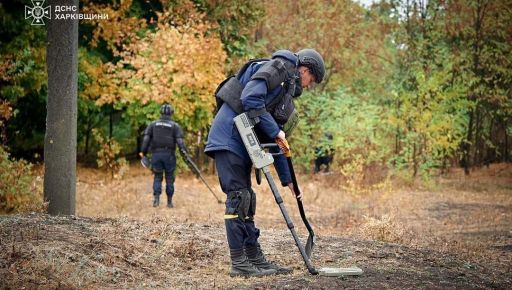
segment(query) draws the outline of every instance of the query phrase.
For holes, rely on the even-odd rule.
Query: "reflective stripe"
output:
[[[163,126],[171,128],[173,127],[173,124],[171,123],[158,121],[158,122],[155,123],[155,126]]]
[[[240,217],[237,215],[231,215],[225,214],[224,217],[224,219],[232,219]]]

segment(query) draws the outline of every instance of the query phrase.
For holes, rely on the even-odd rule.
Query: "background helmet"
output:
[[[311,71],[314,76],[317,83],[321,83],[323,79],[325,74],[325,70],[324,61],[322,57],[316,50],[307,48],[301,50],[297,53],[299,60],[299,64],[307,67]]]
[[[162,115],[170,116],[172,115],[174,110],[172,106],[169,104],[165,104],[161,106],[160,113]]]

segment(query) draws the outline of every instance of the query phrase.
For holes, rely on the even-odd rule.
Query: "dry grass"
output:
[[[279,277],[260,279],[227,278],[229,266],[223,223],[224,204],[218,204],[201,182],[188,175],[179,175],[176,182],[175,209],[151,207],[152,175],[137,166],[132,166],[123,180],[111,180],[102,171],[79,168],[77,186],[77,218],[50,217],[38,214],[0,218],[0,273],[11,285],[32,288],[167,288],[171,285],[181,288],[227,288],[258,283],[260,288],[267,288],[278,283]],[[346,265],[374,266],[375,271],[389,271],[390,267],[414,267],[414,263],[434,259],[441,267],[446,262],[426,250],[455,256],[464,261],[465,269],[485,265],[497,276],[511,274],[512,256],[512,167],[508,165],[497,165],[474,172],[469,179],[459,170],[455,170],[445,177],[437,178],[434,186],[424,187],[386,186],[363,192],[347,191],[340,189],[337,175],[316,176],[300,175],[299,182],[306,196],[304,202],[307,215],[315,230],[319,243],[315,251],[314,262],[327,266]],[[270,259],[293,267],[296,271],[285,278],[302,288],[316,280],[305,279],[303,265],[268,186],[253,186],[258,193],[257,224],[262,230],[261,240]],[[281,193],[300,234],[304,238],[306,234],[292,196],[286,188]],[[207,180],[223,198],[215,176],[206,176]],[[419,253],[374,241],[389,242],[408,249],[417,249]],[[382,257],[394,257],[399,260],[385,262]],[[324,288],[340,287],[325,281]],[[384,287],[377,283],[375,287]]]
[[[397,221],[393,215],[383,215],[382,217],[376,218],[364,216],[364,221],[359,228],[359,236],[365,239],[395,243],[405,243],[406,230],[404,226],[401,222]]]
[[[437,178],[429,187],[408,187],[401,184],[389,184],[369,190],[357,192],[341,189],[336,175],[304,175],[299,177],[299,183],[306,196],[304,201],[306,212],[318,235],[355,236],[362,239],[386,241],[421,247],[433,247],[468,253],[468,248],[481,248],[482,243],[490,243],[489,239],[499,240],[499,237],[485,236],[484,232],[489,231],[508,235],[512,229],[512,166],[503,163],[475,171],[470,177],[465,176],[462,170],[453,170],[449,175]],[[156,209],[151,207],[152,176],[150,172],[133,165],[123,181],[112,181],[96,170],[80,168],[77,189],[77,215],[93,217],[127,217],[144,221],[158,217],[171,223],[202,223],[223,227],[224,205],[216,203],[214,198],[200,181],[189,175],[178,176],[175,186],[176,191],[174,200],[176,207],[170,210],[162,206]],[[253,184],[258,196],[256,222],[261,229],[287,229],[282,216],[265,181],[260,185]],[[294,200],[288,189],[279,187],[293,220],[300,226],[301,222]],[[224,198],[215,176],[207,176],[206,179],[220,197]],[[162,195],[163,204],[167,199]]]
[[[14,228],[19,224],[23,229],[10,233],[2,232],[2,250],[9,252],[8,260],[14,261],[5,274],[10,281],[25,280],[30,288],[69,288],[90,288],[105,287],[109,288],[152,287],[163,287],[163,285],[187,285],[187,276],[191,275],[208,275],[218,276],[211,281],[221,280],[220,273],[210,273],[211,262],[217,260],[220,253],[211,251],[219,241],[210,237],[197,236],[188,234],[199,232],[195,225],[177,225],[172,227],[162,220],[157,218],[145,223],[129,221],[125,219],[97,220],[82,218],[50,218],[45,216],[33,215],[8,220],[8,224],[2,224],[2,228]],[[44,219],[44,228],[32,227],[31,224],[39,224]],[[172,275],[181,271],[191,270],[188,275]],[[62,285],[53,285],[48,282],[59,280]],[[209,288],[214,285],[205,284],[203,288]],[[25,279],[28,273],[34,278]],[[208,273],[204,273],[206,268]]]

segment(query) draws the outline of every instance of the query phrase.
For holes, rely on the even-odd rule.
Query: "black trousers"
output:
[[[251,187],[251,176],[252,162],[249,160],[245,160],[237,155],[229,151],[217,151],[215,154],[215,161],[220,183],[222,189],[227,195],[225,217],[225,225],[227,238],[230,249],[236,250],[257,245],[260,232],[256,227],[253,218],[256,211],[256,194]]]
[[[162,191],[162,183],[165,174],[166,186],[166,193],[168,198],[172,199],[174,193],[174,189],[176,162],[176,158],[174,154],[170,152],[154,152],[152,158],[152,167],[154,172],[153,191],[153,195],[160,195]]]
[[[332,157],[330,156],[320,156],[315,159],[315,166],[314,173],[318,173],[321,169],[321,165],[326,165],[326,167],[324,171],[327,172],[329,171],[330,164],[332,160]]]

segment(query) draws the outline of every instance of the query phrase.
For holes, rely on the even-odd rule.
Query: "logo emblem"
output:
[[[33,7],[30,7],[25,5],[25,19],[32,18],[33,18],[32,25],[43,25],[45,24],[43,19],[45,18],[50,19],[51,17],[51,11],[50,6],[44,7],[43,6],[45,0],[32,0]]]

